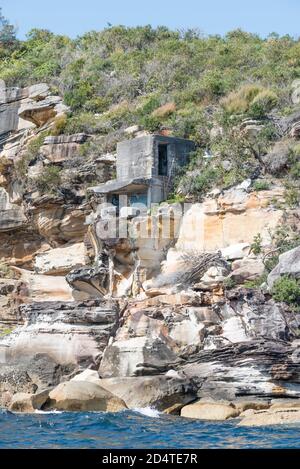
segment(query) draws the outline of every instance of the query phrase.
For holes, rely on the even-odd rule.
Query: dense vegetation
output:
[[[150,26],[131,28],[120,26],[108,28],[100,32],[92,31],[74,40],[64,36],[55,35],[46,30],[32,30],[25,41],[17,41],[13,27],[1,16],[0,53],[0,77],[10,86],[24,86],[43,81],[49,83],[57,94],[61,94],[71,109],[70,115],[56,123],[56,133],[69,133],[84,131],[96,135],[96,142],[90,150],[100,152],[113,150],[124,129],[133,124],[138,124],[151,131],[166,130],[178,136],[194,139],[199,146],[189,171],[178,175],[178,186],[183,195],[192,194],[196,197],[200,197],[215,184],[226,187],[254,174],[262,164],[261,156],[266,153],[279,136],[272,117],[290,114],[295,108],[291,100],[293,81],[300,76],[300,41],[288,36],[280,37],[273,33],[266,39],[238,30],[230,32],[224,38],[218,35],[205,37],[195,30],[180,32],[161,27],[154,29]],[[236,127],[247,118],[259,120],[265,124],[254,142],[236,132]],[[295,185],[295,180],[299,178],[299,154],[294,157],[288,181],[292,190]],[[212,163],[202,157],[207,150],[218,157]]]
[[[196,30],[172,31],[163,26],[154,29],[150,26],[131,28],[121,26],[111,27],[99,32],[93,31],[73,40],[65,36],[55,35],[46,30],[32,30],[25,41],[18,41],[14,27],[2,16],[0,8],[0,77],[9,86],[26,86],[44,81],[51,86],[53,92],[62,95],[71,112],[67,115],[57,118],[51,131],[52,135],[69,134],[83,131],[95,137],[82,147],[80,158],[96,157],[106,152],[114,151],[126,128],[136,124],[149,131],[162,131],[178,136],[193,139],[198,145],[189,167],[177,171],[172,201],[184,201],[186,197],[198,200],[214,187],[225,188],[252,177],[252,190],[259,191],[268,190],[276,178],[280,178],[286,187],[284,209],[300,206],[300,144],[281,132],[279,122],[298,111],[300,121],[300,106],[292,98],[296,81],[300,76],[300,41],[288,36],[280,37],[274,33],[265,39],[239,30],[233,31],[222,37],[218,35],[205,37]],[[263,256],[266,269],[263,277],[247,283],[250,288],[260,286],[277,263],[281,253],[300,245],[299,228],[285,225],[274,234],[272,251],[266,255],[262,248],[260,234],[253,240],[252,253]],[[299,304],[299,281],[285,277],[274,285],[274,298],[294,306]],[[48,129],[31,141],[22,159],[17,162],[15,169],[17,178],[25,181],[29,165],[38,155]],[[60,166],[50,165],[36,183],[40,193],[55,192],[62,182],[62,172]],[[243,131],[247,122],[256,128],[254,135]],[[285,162],[274,168],[273,159]],[[264,157],[271,153],[271,163],[267,164]]]

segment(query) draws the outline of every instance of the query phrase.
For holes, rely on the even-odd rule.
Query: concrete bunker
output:
[[[186,165],[189,161],[190,154],[195,148],[194,142],[184,139],[159,135],[147,135],[118,143],[117,147],[116,178],[98,186],[91,188],[91,191],[101,196],[103,203],[109,203],[116,207],[117,215],[123,207],[137,208],[143,205],[150,209],[152,203],[159,203],[167,199],[168,195],[173,190],[174,178],[178,168]]]

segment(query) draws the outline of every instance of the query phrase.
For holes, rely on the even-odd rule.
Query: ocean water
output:
[[[14,414],[4,411],[0,412],[0,448],[59,448],[134,449],[143,448],[147,449],[156,448],[166,449],[195,448],[199,449],[216,448],[300,448],[300,425],[279,426],[252,428],[246,428],[238,427],[235,421],[217,422],[207,422],[164,415],[150,409],[138,409],[134,411],[126,411],[118,413],[102,413],[98,412],[82,413],[61,413],[57,412],[47,413],[41,412],[33,414]]]

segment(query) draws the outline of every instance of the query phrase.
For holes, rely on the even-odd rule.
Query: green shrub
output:
[[[15,164],[15,168],[16,174],[18,179],[23,180],[27,175],[29,165],[39,154],[40,149],[44,142],[45,138],[50,132],[41,132],[38,136],[31,140],[27,146],[26,151],[19,160],[17,160]]]
[[[218,169],[212,166],[208,166],[200,170],[188,171],[180,180],[178,186],[178,190],[181,194],[186,195],[194,196],[198,201],[204,196],[206,192],[212,188],[220,176]]]
[[[4,263],[0,263],[0,278],[14,278],[15,276],[14,270],[9,267],[9,266]]]
[[[299,143],[297,144],[293,147],[293,152],[296,158],[299,158],[300,156],[300,145]]]
[[[251,115],[255,118],[262,118],[276,106],[278,102],[278,97],[273,91],[269,90],[264,90],[259,92],[253,100],[250,105],[249,111]]]
[[[61,184],[61,168],[53,165],[48,165],[50,166],[45,167],[41,176],[33,181],[38,191],[43,194],[50,193],[55,193]]]
[[[5,327],[7,328],[1,328],[0,326],[0,337],[4,337],[12,333],[13,332],[13,328]]]
[[[68,118],[64,129],[64,133],[67,134],[81,133],[81,132],[89,134],[94,134],[98,132],[108,132],[108,130],[100,119],[92,113],[88,112],[82,112],[75,114]]]
[[[269,111],[275,107],[278,102],[278,97],[272,90],[264,89],[261,85],[255,84],[248,84],[243,86],[237,91],[232,92],[225,98],[221,102],[225,110],[230,114],[243,114],[249,112],[250,115],[255,118],[263,118]]]
[[[248,288],[254,289],[259,288],[266,282],[267,278],[267,272],[266,272],[259,277],[253,280],[249,280],[244,283],[244,285],[247,289]]]
[[[254,182],[253,187],[254,191],[260,191],[269,190],[270,187],[268,182],[264,180],[258,180]]]
[[[299,205],[300,201],[300,193],[299,188],[288,183],[285,185],[284,199],[289,208],[295,208]]]
[[[160,118],[152,115],[148,116],[145,116],[141,121],[142,124],[144,128],[150,132],[154,132],[159,130],[160,129],[162,125],[161,120]]]
[[[242,114],[247,112],[249,108],[250,104],[257,95],[262,91],[262,87],[260,85],[252,84],[247,84],[242,86],[239,90],[231,92],[230,94],[221,101],[221,103],[225,110],[230,114]]]
[[[231,277],[226,277],[223,282],[223,284],[226,289],[230,289],[235,287],[237,285],[235,280]]]
[[[55,119],[54,123],[51,130],[51,135],[53,136],[57,136],[63,134],[64,134],[67,124],[68,118],[67,116],[63,114]]]
[[[262,253],[262,238],[260,233],[258,233],[254,238],[254,239],[250,247],[250,252],[252,252],[256,255],[260,255],[258,254]]]
[[[290,305],[300,308],[300,284],[298,280],[294,278],[291,278],[287,276],[283,276],[275,282],[272,291],[272,295],[275,300],[279,302],[284,302]]]

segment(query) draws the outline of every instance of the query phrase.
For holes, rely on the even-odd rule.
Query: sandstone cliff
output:
[[[162,410],[179,412],[181,407],[197,399],[212,398],[222,400],[300,398],[300,374],[298,356],[299,313],[287,304],[272,297],[271,291],[274,279],[288,273],[299,279],[298,247],[266,277],[266,261],[276,248],[274,241],[282,226],[299,233],[299,210],[285,207],[285,189],[280,179],[270,178],[268,188],[257,190],[254,178],[224,190],[213,190],[199,202],[184,207],[179,203],[161,204],[157,211],[129,220],[129,238],[102,239],[98,227],[97,200],[89,195],[88,188],[94,181],[103,182],[111,178],[114,171],[114,157],[110,155],[82,158],[82,147],[92,137],[87,134],[57,135],[57,122],[68,110],[60,97],[52,95],[46,83],[22,89],[7,89],[1,102],[0,129],[0,275],[0,404],[8,406],[16,393],[38,393],[73,378],[88,368],[97,384],[122,399],[121,408],[153,405]],[[53,397],[43,401],[46,407],[53,405]],[[90,374],[81,379],[88,383]],[[298,128],[291,123],[294,134]],[[163,226],[168,226],[167,236]]]

